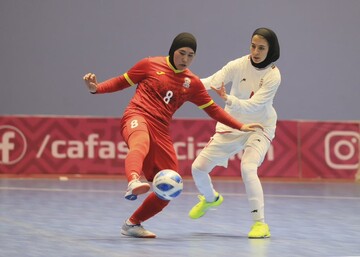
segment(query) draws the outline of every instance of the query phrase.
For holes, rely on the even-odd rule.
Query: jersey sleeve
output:
[[[238,121],[229,114],[215,103],[214,103],[209,106],[205,108],[204,109],[204,110],[209,116],[215,120],[232,128],[240,130],[243,125],[243,124]]]
[[[109,79],[97,85],[97,89],[96,93],[106,93],[115,92],[135,85],[146,77],[146,71],[149,64],[149,62],[148,58],[146,58],[141,60],[137,63],[125,73],[123,75]]]
[[[135,85],[146,78],[147,76],[147,72],[149,68],[150,64],[150,62],[149,58],[144,58],[137,63],[123,75],[127,81],[131,86]]]
[[[203,109],[209,106],[214,103],[214,102],[202,83],[199,78],[199,80],[196,83],[194,93],[192,97],[189,101],[193,103],[199,107],[197,108]]]
[[[114,92],[130,87],[130,85],[126,80],[124,76],[123,75],[121,76],[112,78],[100,83],[97,85],[96,94],[109,93]]]
[[[211,89],[211,85],[219,89],[224,81],[224,86],[232,80],[234,76],[234,73],[239,72],[238,65],[239,58],[235,60],[229,62],[219,70],[213,74],[206,78],[201,79],[206,89],[209,90]]]
[[[263,107],[270,102],[272,103],[279,86],[281,82],[281,78],[280,74],[277,69],[274,73],[270,73],[264,76],[263,86],[249,99],[240,99],[232,95],[228,95],[228,99],[226,103],[229,108],[236,111],[240,111],[242,113],[252,113],[257,111]]]

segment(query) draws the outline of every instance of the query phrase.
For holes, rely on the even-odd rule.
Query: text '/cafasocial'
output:
[[[125,159],[128,152],[127,144],[123,141],[116,142],[107,140],[101,140],[98,134],[89,134],[85,140],[68,140],[52,139],[50,134],[47,134],[42,141],[37,153],[37,158],[40,158],[44,152],[50,150],[51,155],[55,158],[60,159],[81,159],[85,158],[92,159],[96,158],[103,159]],[[193,137],[188,137],[183,141],[175,141],[173,144],[178,160],[194,160],[201,150],[206,146],[207,142],[196,142]],[[274,160],[273,148],[271,145],[268,154],[268,160]],[[242,152],[239,152],[230,159],[241,159]]]

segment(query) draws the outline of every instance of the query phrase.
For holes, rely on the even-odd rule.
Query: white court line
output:
[[[16,187],[0,187],[0,192],[1,190],[18,191],[32,191],[55,192],[68,192],[91,193],[125,193],[125,191],[119,190],[108,190],[86,189],[87,190],[79,189],[73,189],[39,188]],[[265,197],[280,198],[287,198],[310,199],[318,199],[341,200],[360,200],[360,196],[332,196],[304,195],[294,195],[288,194],[284,195],[274,194],[265,194]],[[235,193],[222,193],[222,195],[227,196],[245,196],[245,194]],[[181,194],[188,195],[198,195],[198,192],[184,192]]]

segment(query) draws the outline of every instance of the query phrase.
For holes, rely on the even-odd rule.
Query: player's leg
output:
[[[136,200],[138,195],[143,194],[149,191],[150,187],[149,183],[144,183],[140,181],[140,178],[143,167],[143,163],[149,151],[150,143],[150,138],[146,123],[144,119],[140,116],[135,116],[124,122],[122,133],[124,139],[128,146],[129,150],[128,154],[125,160],[125,171],[128,182],[128,188],[124,197],[129,200]]]
[[[195,184],[201,195],[199,195],[199,203],[192,208],[189,213],[189,217],[196,219],[202,217],[210,208],[218,206],[223,202],[223,198],[214,188],[209,174],[216,165],[227,167],[228,158],[238,151],[242,145],[237,138],[239,136],[227,134],[215,134],[210,140],[208,144],[200,153],[192,164],[192,174]]]
[[[199,202],[190,210],[189,215],[190,218],[195,219],[202,217],[206,213],[208,209],[219,206],[223,201],[223,196],[216,192],[213,186],[209,173],[217,164],[206,158],[201,155],[199,155],[195,160],[192,166],[192,174],[195,184],[201,195],[198,196]]]
[[[155,234],[143,228],[141,223],[151,218],[163,210],[168,205],[170,201],[161,199],[153,192],[146,197],[144,201],[123,225],[121,232],[124,235],[133,237],[148,238],[156,237]],[[148,181],[152,181],[157,172],[164,169],[170,169],[178,171],[178,164],[175,151],[170,137],[165,134],[161,138],[161,143],[151,145],[149,153],[144,162],[144,174]]]
[[[212,202],[215,200],[216,196],[216,192],[213,186],[211,178],[209,174],[216,165],[217,164],[211,161],[207,158],[201,155],[199,155],[194,161],[192,165],[191,170],[195,185],[199,191],[204,197],[208,202]]]
[[[270,145],[269,140],[262,136],[257,134],[253,134],[249,137],[241,162],[241,171],[242,177],[245,187],[246,193],[250,208],[252,218],[254,223],[251,230],[248,234],[249,238],[261,238],[270,237],[270,233],[268,225],[265,223],[264,208],[264,196],[262,186],[259,178],[257,173],[258,169],[262,162]]]

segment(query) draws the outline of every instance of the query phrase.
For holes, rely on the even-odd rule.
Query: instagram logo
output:
[[[27,146],[26,139],[24,135],[20,130],[15,127],[8,125],[0,126],[0,164],[9,165],[16,163],[22,159],[25,154]]]
[[[325,158],[327,165],[334,169],[357,169],[359,164],[360,138],[359,133],[352,131],[333,131],[328,133],[325,137]]]

